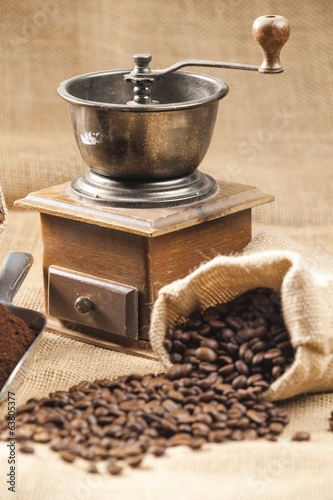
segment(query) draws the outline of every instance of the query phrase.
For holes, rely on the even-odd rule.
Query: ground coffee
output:
[[[226,441],[253,440],[263,437],[274,442],[288,422],[287,412],[273,403],[262,401],[259,395],[292,364],[294,354],[282,316],[280,293],[267,289],[257,289],[246,293],[227,304],[220,304],[203,312],[198,311],[176,328],[169,328],[166,333],[165,345],[174,364],[167,372],[156,375],[132,375],[114,380],[84,381],[68,390],[51,393],[48,398],[32,399],[17,409],[16,424],[16,440],[25,443],[22,451],[32,452],[26,442],[48,443],[52,450],[59,452],[64,461],[73,462],[77,456],[93,462],[104,461],[109,474],[120,474],[124,462],[133,467],[139,467],[146,452],[161,456],[169,446],[187,445],[195,450],[207,442],[218,443]],[[6,420],[1,425],[2,439],[10,439]],[[90,463],[87,471],[96,472],[96,464]]]
[[[7,309],[0,303],[0,389],[2,388],[11,373],[21,358],[35,339],[38,333],[37,331],[32,329],[26,322],[7,311]]]

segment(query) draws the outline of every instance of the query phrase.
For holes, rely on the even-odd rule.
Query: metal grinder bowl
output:
[[[158,104],[140,105],[133,104],[133,84],[124,82],[124,76],[130,70],[117,70],[86,74],[75,77],[61,83],[58,88],[58,94],[67,101],[72,125],[76,141],[83,159],[93,172],[114,179],[151,182],[179,177],[193,173],[204,158],[212,138],[219,101],[228,93],[228,87],[224,82],[209,76],[188,72],[179,72],[168,74],[154,83],[152,93]]]

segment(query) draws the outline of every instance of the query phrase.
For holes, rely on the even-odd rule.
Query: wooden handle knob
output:
[[[259,71],[263,73],[275,73],[284,72],[280,62],[280,53],[283,46],[288,40],[290,33],[290,27],[287,19],[282,16],[274,15],[266,15],[258,18],[254,21],[252,28],[253,37],[262,48],[264,55],[264,59]]]

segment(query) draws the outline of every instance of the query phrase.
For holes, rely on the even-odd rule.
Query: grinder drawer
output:
[[[49,289],[48,314],[57,318],[103,330],[134,339],[138,339],[138,290],[134,287],[86,274],[55,266],[49,266]]]

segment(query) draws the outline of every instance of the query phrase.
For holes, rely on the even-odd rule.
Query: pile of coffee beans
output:
[[[139,467],[146,452],[161,457],[168,447],[182,445],[197,449],[207,442],[218,443],[227,441],[254,440],[263,437],[274,442],[288,422],[287,412],[274,404],[260,399],[260,394],[287,369],[295,357],[281,313],[280,292],[261,288],[246,293],[228,303],[208,308],[204,313],[196,312],[185,322],[175,328],[168,328],[164,344],[174,365],[166,372],[156,375],[131,375],[114,380],[84,381],[68,390],[51,393],[48,398],[32,399],[17,409],[16,426],[16,440],[22,442],[21,452],[31,453],[33,449],[28,442],[46,443],[66,461],[71,462],[80,457],[89,461],[88,472],[97,472],[96,461],[104,461],[110,474],[120,474],[124,462],[133,467]],[[2,439],[10,439],[6,420],[1,425]]]

